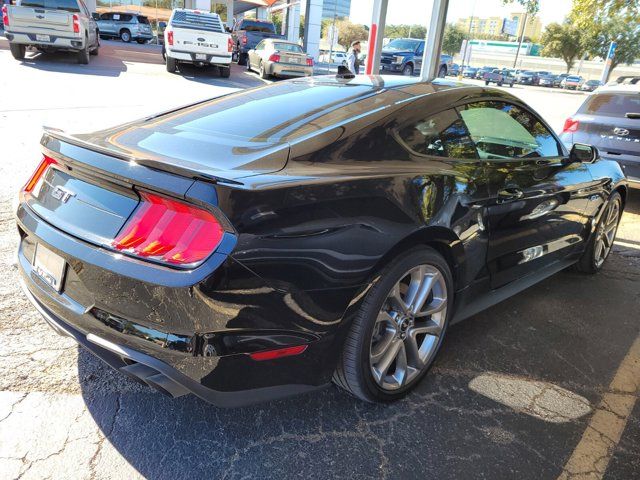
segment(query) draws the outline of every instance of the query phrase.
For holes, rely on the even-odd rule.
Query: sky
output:
[[[455,23],[458,19],[471,16],[472,12],[474,16],[484,17],[497,16],[505,17],[513,12],[519,12],[525,10],[517,3],[504,6],[502,0],[450,0],[447,18],[447,23]],[[386,22],[388,24],[420,24],[427,25],[429,20],[432,6],[432,0],[389,0]],[[540,0],[540,10],[538,16],[544,26],[553,22],[561,23],[571,8],[572,0]],[[351,21],[355,23],[370,24],[373,0],[351,0]]]

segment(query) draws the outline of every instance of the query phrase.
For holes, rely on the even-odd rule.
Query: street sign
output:
[[[504,19],[501,31],[503,35],[504,34],[512,36],[517,36],[518,23],[518,19],[512,20],[508,19]]]
[[[608,78],[612,63],[612,61],[615,55],[615,51],[617,47],[617,43],[613,41],[610,44],[609,50],[606,58],[601,77],[601,84],[605,84]]]

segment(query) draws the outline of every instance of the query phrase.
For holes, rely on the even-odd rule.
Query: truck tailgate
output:
[[[36,28],[44,30],[53,30],[57,32],[72,32],[72,14],[63,11],[17,6],[9,6],[8,10],[10,29],[12,31],[17,31],[28,28]]]
[[[173,26],[174,38],[174,48],[177,50],[183,50],[195,53],[222,55],[226,56],[230,54],[228,50],[228,41],[229,35],[225,33],[220,33],[203,30],[189,29]]]

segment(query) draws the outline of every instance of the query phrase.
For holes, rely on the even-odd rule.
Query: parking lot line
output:
[[[617,372],[609,386],[609,390],[604,394],[581,439],[566,464],[558,480],[591,479],[598,479],[602,478],[620,440],[626,425],[635,405],[640,388],[640,336],[634,342],[618,368]]]

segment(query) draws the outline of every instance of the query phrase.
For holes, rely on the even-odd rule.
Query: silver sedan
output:
[[[278,39],[265,39],[258,43],[255,48],[249,51],[247,65],[248,70],[253,70],[259,72],[261,78],[267,79],[271,76],[286,77],[292,77],[311,76],[313,73],[313,59],[307,55],[297,43],[290,42]]]

